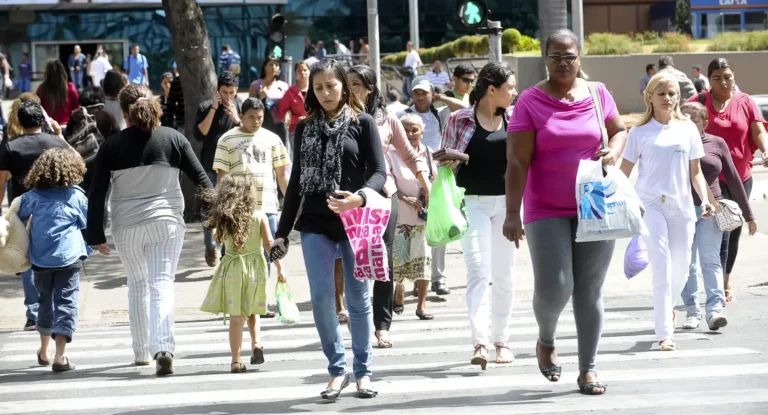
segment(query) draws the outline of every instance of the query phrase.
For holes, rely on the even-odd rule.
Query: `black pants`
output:
[[[724,270],[725,274],[730,274],[734,266],[738,252],[739,242],[742,230],[742,226],[730,232],[724,232],[721,247],[721,264]],[[726,199],[733,200],[732,193],[724,182],[720,182],[722,197]],[[748,200],[751,194],[753,184],[753,180],[751,177],[743,183]]]
[[[373,289],[373,298],[372,303],[373,309],[374,329],[377,331],[384,330],[389,331],[393,317],[394,297],[394,286],[393,263],[393,243],[397,222],[399,205],[397,196],[396,194],[391,197],[392,202],[391,213],[387,227],[384,233],[383,238],[387,250],[389,270],[389,281],[375,281]]]

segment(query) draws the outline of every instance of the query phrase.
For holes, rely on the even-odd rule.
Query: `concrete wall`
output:
[[[582,67],[591,80],[604,82],[611,91],[621,113],[644,112],[644,106],[639,88],[646,64],[657,63],[661,54],[640,54],[624,56],[586,56],[582,58]],[[690,75],[692,65],[701,65],[705,70],[710,61],[717,57],[726,57],[734,67],[736,82],[741,91],[751,94],[768,94],[768,82],[765,82],[765,69],[768,65],[768,52],[718,52],[714,53],[694,53],[672,54],[676,68]],[[518,75],[519,91],[534,85],[544,78],[543,61],[538,57],[516,57],[512,55],[507,55],[503,58],[513,67]]]

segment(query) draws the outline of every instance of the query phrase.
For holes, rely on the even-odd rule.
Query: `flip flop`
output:
[[[37,361],[40,366],[49,366],[51,365],[51,361],[49,360],[42,360],[40,356],[41,354],[41,350],[40,348],[37,352]]]
[[[381,348],[389,348],[393,347],[393,344],[389,338],[389,335],[387,331],[387,339],[383,339],[380,331],[375,334],[378,341],[378,347]]]
[[[69,359],[65,356],[66,363],[64,364],[53,363],[52,366],[52,370],[55,372],[60,373],[70,371],[75,369],[75,366],[70,363]]]
[[[420,313],[417,310],[416,315],[420,320],[433,320],[434,318],[434,316],[426,312]]]

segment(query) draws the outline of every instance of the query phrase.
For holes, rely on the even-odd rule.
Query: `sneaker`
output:
[[[218,262],[218,256],[216,250],[216,249],[205,248],[205,260],[208,266],[213,268],[217,266]]]
[[[28,319],[25,324],[23,328],[23,331],[32,331],[36,330],[36,321]]]
[[[159,376],[163,376],[170,375],[174,373],[173,364],[173,357],[170,353],[164,352],[159,352],[156,356],[156,374]]]
[[[719,313],[713,313],[707,320],[708,326],[710,331],[716,331],[720,328],[727,326],[728,322],[726,317]]]
[[[699,317],[693,316],[688,316],[685,322],[682,327],[685,329],[690,330],[698,328],[700,324],[701,319]]]

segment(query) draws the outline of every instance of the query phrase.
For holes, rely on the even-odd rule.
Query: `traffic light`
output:
[[[270,31],[267,48],[267,56],[273,55],[281,59],[284,57],[285,41],[285,18],[282,14],[278,13],[271,16],[269,29]]]
[[[486,23],[488,10],[484,0],[464,0],[459,3],[458,14],[459,19],[464,26],[470,29],[476,29]]]

